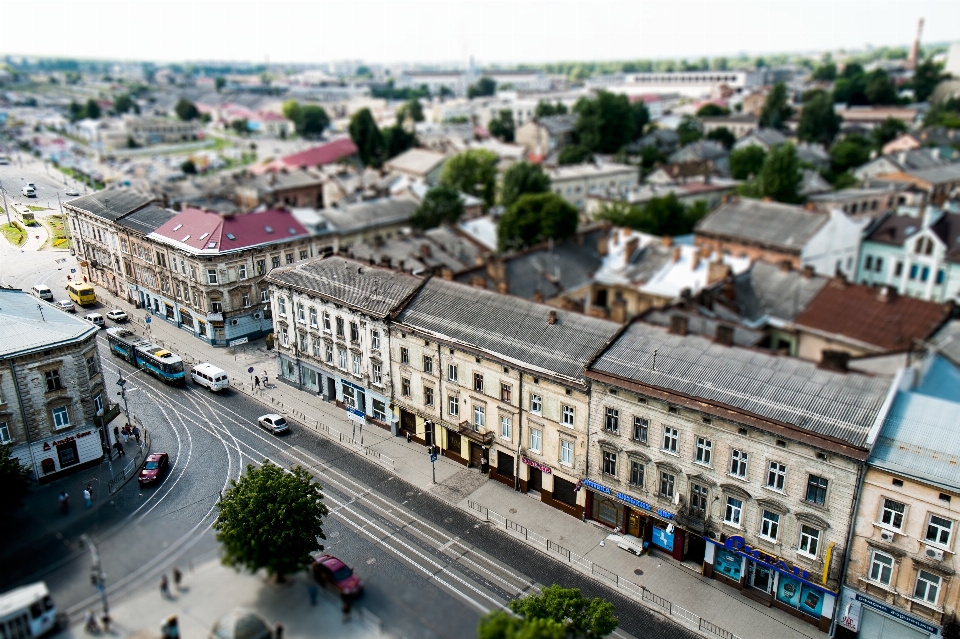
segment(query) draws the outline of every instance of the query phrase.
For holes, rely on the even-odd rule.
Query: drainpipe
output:
[[[515,476],[514,487],[515,491],[520,491],[519,482],[520,456],[522,444],[523,432],[522,427],[524,410],[523,405],[522,378],[523,374],[522,369],[518,369],[518,376],[519,380],[518,385],[518,403],[519,405],[517,430],[518,438],[517,452],[515,462]]]
[[[25,412],[14,363],[12,357],[9,362],[12,378],[23,425],[24,432],[31,458],[32,465],[36,480],[38,486],[40,474],[36,466],[35,458],[32,446],[27,419]]]
[[[846,575],[849,565],[855,529],[856,515],[858,511],[862,490],[862,482],[866,465],[866,461],[858,468],[857,479],[857,488],[850,517],[850,529],[847,536],[845,554],[839,578],[838,598],[834,605],[834,612],[828,634],[831,638],[835,636],[838,615],[840,614],[839,608]],[[824,585],[828,575],[829,567],[832,557],[833,541],[828,548],[828,554],[825,558],[824,579]]]

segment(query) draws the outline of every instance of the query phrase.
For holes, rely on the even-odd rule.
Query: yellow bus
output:
[[[66,287],[69,297],[77,304],[81,306],[96,303],[96,297],[94,288],[90,284],[84,283],[69,284]]]

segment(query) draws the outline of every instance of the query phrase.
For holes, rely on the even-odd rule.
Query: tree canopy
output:
[[[478,628],[477,635],[478,639],[567,639],[567,631],[563,624],[551,619],[526,619],[512,615],[502,610],[495,610],[481,618]]]
[[[579,164],[593,160],[593,155],[588,147],[578,144],[569,144],[562,148],[558,156],[558,165],[564,165]]]
[[[513,204],[523,195],[531,193],[541,193],[550,191],[551,180],[541,166],[527,162],[518,162],[507,169],[504,175],[501,190],[501,204],[505,207],[509,207]]]
[[[677,127],[676,131],[678,135],[680,145],[683,146],[701,139],[703,137],[702,126],[699,120],[689,115],[684,115]]]
[[[641,206],[622,203],[607,204],[598,214],[596,218],[607,221],[617,226],[627,227],[642,232],[662,236],[675,236],[690,234],[696,224],[708,211],[706,204],[702,201],[698,201],[689,206],[684,205],[672,192],[662,197],[654,197]]]
[[[515,140],[515,125],[513,117],[513,113],[510,109],[500,110],[498,116],[490,121],[488,127],[489,133],[504,142],[511,143]]]
[[[449,159],[445,164],[442,171],[440,180],[441,184],[461,192],[481,198],[488,207],[494,204],[498,157],[493,153],[485,149],[472,149],[460,153]]]
[[[396,114],[397,123],[402,125],[406,119],[410,119],[414,123],[423,122],[425,118],[422,104],[417,98],[413,98],[402,105],[397,109]]]
[[[804,105],[801,114],[797,132],[799,140],[806,142],[818,143],[829,146],[840,129],[842,122],[842,117],[835,112],[832,96],[824,92],[814,93]]]
[[[531,246],[550,239],[566,239],[575,234],[578,226],[579,214],[576,208],[560,196],[551,192],[522,195],[501,217],[497,228],[498,238],[498,250],[503,251]]]
[[[923,125],[928,127],[935,126],[940,126],[953,129],[960,129],[960,98],[951,98],[943,103],[933,105],[924,117]]]
[[[352,140],[358,149],[358,153],[364,165],[368,166],[379,167],[384,160],[385,146],[383,137],[369,109],[365,107],[354,114],[350,120],[349,131]]]
[[[943,73],[944,64],[939,62],[935,62],[931,57],[916,66],[911,84],[914,92],[914,97],[917,102],[923,102],[927,101],[938,84],[948,76]]]
[[[626,95],[616,94],[601,90],[593,100],[582,96],[572,108],[578,117],[575,130],[577,144],[591,152],[613,154],[640,136],[649,119],[649,113],[643,101],[631,104]]]
[[[491,78],[484,76],[483,75],[475,84],[468,87],[468,98],[492,96],[495,95],[496,89],[496,82]]]
[[[551,103],[547,101],[540,100],[537,105],[534,114],[535,118],[547,117],[547,116],[567,114],[568,111],[566,105],[559,101],[555,103]]]
[[[907,130],[906,124],[901,120],[890,117],[874,128],[871,134],[875,148],[880,151],[885,144],[895,139]]]
[[[0,444],[0,512],[5,513],[14,511],[22,506],[23,500],[29,490],[32,483],[32,472],[28,466],[21,464],[20,460],[11,456],[13,447],[9,444]]]
[[[766,151],[759,145],[752,144],[740,149],[736,149],[732,151],[729,159],[729,164],[732,178],[739,180],[745,180],[752,179],[758,175],[766,157]]]
[[[778,82],[768,95],[759,117],[759,123],[761,127],[778,129],[783,127],[788,119],[792,116],[793,110],[789,103],[787,88],[784,83]]]
[[[707,133],[705,137],[710,140],[716,141],[722,144],[728,150],[732,148],[736,141],[736,138],[732,131],[726,127],[721,126]]]
[[[464,212],[464,207],[460,193],[456,190],[443,185],[438,185],[427,192],[423,200],[411,219],[411,223],[418,228],[425,229],[434,228],[444,224],[454,224],[461,218]]]
[[[215,90],[219,93],[225,87],[226,83],[226,79],[221,76],[215,77]]]
[[[316,105],[301,105],[298,110],[298,118],[294,122],[298,134],[308,138],[321,136],[330,124],[330,119],[323,107]]]
[[[618,625],[613,604],[601,598],[585,598],[579,589],[553,585],[543,589],[539,595],[512,600],[508,605],[510,609],[528,623],[539,621],[542,625],[532,626],[538,629],[539,633],[528,636],[534,637],[556,637],[554,624],[558,624],[565,632],[565,637],[569,639],[601,639],[614,631]],[[488,639],[492,639],[497,635],[490,635]],[[524,637],[529,635],[517,635]]]
[[[759,173],[752,182],[742,185],[740,189],[742,194],[752,197],[769,197],[777,201],[787,203],[799,203],[802,199],[798,192],[803,179],[795,147],[790,142],[774,148],[765,159]]]
[[[130,95],[125,93],[118,96],[113,103],[113,109],[118,115],[132,111],[139,114],[139,108]]]
[[[831,162],[831,170],[835,173],[841,173],[860,166],[869,160],[872,143],[865,137],[857,135],[852,135],[836,143],[830,150]]]
[[[837,68],[835,63],[831,62],[826,62],[815,69],[812,74],[812,79],[816,81],[827,82],[833,82],[837,77]]]
[[[222,561],[226,565],[255,572],[262,568],[282,581],[284,576],[303,569],[312,561],[311,552],[324,549],[319,540],[326,539],[322,529],[322,518],[328,514],[320,485],[312,482],[313,476],[299,465],[288,472],[266,460],[260,468],[249,464],[244,475],[238,480],[233,480],[220,501],[218,517],[213,526],[223,551]]]
[[[401,124],[398,123],[383,130],[382,135],[384,143],[385,155],[386,159],[392,158],[406,151],[415,146],[417,141],[416,135]]]
[[[696,113],[697,117],[718,117],[730,115],[731,112],[729,108],[712,103],[707,103],[699,108]]]
[[[200,115],[199,111],[194,103],[185,98],[180,98],[176,104],[174,110],[178,118],[183,121],[187,121],[199,119]]]
[[[899,103],[896,87],[885,70],[877,69],[867,74],[861,65],[857,63],[850,63],[845,67],[841,77],[836,80],[834,87],[834,100],[852,106],[879,105],[891,105]]]

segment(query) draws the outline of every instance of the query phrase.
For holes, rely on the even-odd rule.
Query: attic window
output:
[[[272,227],[268,226],[265,226],[265,231],[268,233],[273,233],[273,231]]]
[[[226,236],[230,241],[236,240],[236,237],[231,233],[227,233]]]
[[[181,242],[185,242],[190,239],[191,236],[188,233],[188,235],[184,237],[181,241]]]
[[[289,230],[288,231],[291,236],[297,235],[297,231],[295,228],[291,227],[287,229]]]
[[[208,249],[212,249],[216,248],[217,244],[217,242],[216,241],[212,241],[208,243],[207,246]]]
[[[202,240],[209,236],[209,232],[205,232],[197,239]]]
[[[178,224],[171,230],[175,231],[179,230],[183,225],[182,224]]]

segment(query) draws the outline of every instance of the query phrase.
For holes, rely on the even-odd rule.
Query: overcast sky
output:
[[[702,56],[814,51],[868,45],[905,45],[913,40],[918,18],[925,17],[924,42],[960,41],[960,0],[571,0],[565,1],[521,0],[346,0],[228,0],[120,0],[0,0],[0,53],[73,57],[168,61],[211,60],[291,62],[316,62],[351,59],[390,63],[461,61],[472,55],[481,63],[664,58],[698,58]]]

